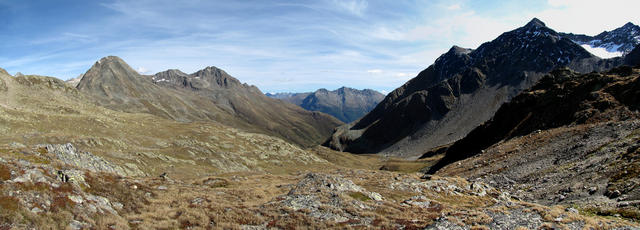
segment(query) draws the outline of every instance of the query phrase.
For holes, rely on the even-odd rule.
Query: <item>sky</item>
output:
[[[454,45],[475,49],[484,42],[492,40],[502,33],[524,25],[535,16],[557,31],[594,35],[606,30],[612,30],[629,22],[640,25],[640,0],[610,0],[605,2],[588,0],[545,0],[533,1],[475,0],[422,1],[412,0],[381,1],[367,0],[245,0],[239,1],[197,0],[171,1],[129,0],[84,0],[72,1],[0,0],[0,67],[11,73],[35,74],[56,77],[64,80],[75,77],[85,72],[100,58],[110,55],[119,56],[140,73],[151,74],[169,69],[179,69],[188,74],[209,66],[215,66],[244,82],[257,86],[264,92],[308,92],[321,88],[334,89],[344,86],[360,89],[369,88],[386,93],[400,86],[433,63],[435,59]]]

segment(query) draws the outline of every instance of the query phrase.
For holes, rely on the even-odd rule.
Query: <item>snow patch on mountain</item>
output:
[[[594,55],[599,57],[602,58],[611,58],[623,56],[623,52],[617,51],[619,49],[608,49],[604,47],[592,47],[591,45],[587,44],[582,44],[581,46],[586,50]]]

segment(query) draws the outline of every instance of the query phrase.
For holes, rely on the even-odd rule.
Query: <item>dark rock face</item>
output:
[[[567,33],[560,33],[561,36],[572,40],[581,45],[588,45],[595,48],[604,48],[610,52],[622,52],[623,54],[627,54],[637,46],[640,42],[640,27],[630,22],[623,26],[612,31],[605,31],[595,36],[591,36],[579,34]]]
[[[142,76],[135,71],[119,58],[111,56],[102,59],[95,64],[84,76],[76,88],[90,96],[98,104],[111,109],[128,112],[147,113],[170,119],[181,121],[217,121],[229,126],[276,136],[302,146],[311,146],[319,143],[329,135],[333,128],[343,123],[323,113],[310,112],[296,106],[264,96],[257,87],[242,83],[225,72],[215,67],[209,67],[191,74],[186,74],[178,70],[169,70],[150,76]]]
[[[630,53],[625,56],[625,61],[623,62],[627,65],[632,66],[636,66],[640,65],[640,45],[639,45],[630,52]]]
[[[492,119],[471,131],[466,137],[456,142],[447,149],[445,157],[437,164],[430,169],[431,174],[453,162],[471,157],[486,148],[501,141],[529,134],[539,130],[545,130],[565,126],[634,119],[638,118],[637,110],[640,106],[640,80],[637,76],[638,69],[634,70],[629,67],[624,66],[611,70],[607,75],[595,73],[580,75],[568,69],[559,69],[552,72],[529,90],[522,93],[509,102],[500,107]]]
[[[330,91],[324,89],[320,89],[312,93],[294,93],[272,94],[267,94],[267,96],[280,99],[298,105],[307,110],[314,111],[323,112],[333,116],[346,123],[352,122],[358,119],[374,108],[384,97],[384,95],[376,91],[369,89],[359,90],[346,87],[343,87],[336,90]]]
[[[416,157],[430,149],[453,142],[463,137],[474,128],[490,118],[500,105],[531,86],[546,73],[557,67],[565,66],[580,72],[600,71],[621,64],[621,59],[602,60],[594,56],[572,41],[562,37],[539,20],[534,19],[525,26],[503,34],[494,40],[483,44],[475,50],[466,49],[455,46],[436,60],[434,64],[430,66],[404,85],[390,93],[378,106],[356,123],[343,126],[337,129],[325,145],[337,150],[359,153],[387,153],[398,156]]]

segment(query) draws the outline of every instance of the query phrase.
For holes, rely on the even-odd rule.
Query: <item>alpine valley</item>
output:
[[[640,229],[640,65],[639,26],[629,23],[618,29],[593,36],[557,32],[535,17],[525,25],[504,33],[474,49],[453,46],[414,78],[386,95],[370,89],[358,90],[346,86],[332,91],[322,88],[314,92],[265,94],[257,87],[242,82],[220,68],[209,66],[189,74],[173,68],[148,76],[137,72],[118,56],[108,56],[96,61],[85,73],[66,82],[55,77],[9,73],[0,68],[0,229]],[[620,54],[606,60],[588,51],[587,46]]]

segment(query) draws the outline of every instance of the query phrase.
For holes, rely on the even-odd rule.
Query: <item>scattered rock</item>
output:
[[[618,190],[607,190],[604,195],[610,198],[611,199],[613,199],[619,197],[621,194],[622,193]]]
[[[425,174],[423,175],[419,178],[426,180],[430,180],[432,179],[432,175],[430,174]]]
[[[119,210],[123,209],[124,205],[122,203],[116,202],[112,202],[112,207],[115,209]]]
[[[16,142],[11,142],[9,146],[12,148],[26,148],[26,146],[24,144]]]
[[[205,200],[204,198],[198,197],[196,198],[194,198],[191,202],[192,205],[201,205]]]
[[[569,207],[564,210],[571,213],[575,213],[575,214],[579,213],[577,209],[570,207]]]
[[[71,220],[71,221],[68,228],[72,230],[76,230],[87,229],[91,226],[89,224],[85,223],[75,220]]]
[[[412,206],[420,207],[425,209],[430,208],[433,201],[425,197],[426,196],[418,195],[420,196],[415,196],[408,199],[402,202],[405,204]]]
[[[168,189],[166,186],[162,185],[158,186],[155,188],[158,190],[163,190],[163,191]]]
[[[139,172],[128,170],[120,166],[114,164],[100,157],[94,155],[88,152],[82,152],[77,150],[70,142],[66,144],[58,144],[54,145],[48,144],[43,146],[48,152],[54,154],[55,157],[67,164],[80,168],[89,170],[95,172],[104,172],[117,174],[123,176],[135,176],[144,175],[144,173],[140,171]]]
[[[74,202],[78,204],[84,203],[83,202],[84,200],[82,196],[76,195],[69,195],[68,198]]]
[[[34,213],[39,213],[44,211],[38,207],[35,207],[30,210],[30,211]]]

